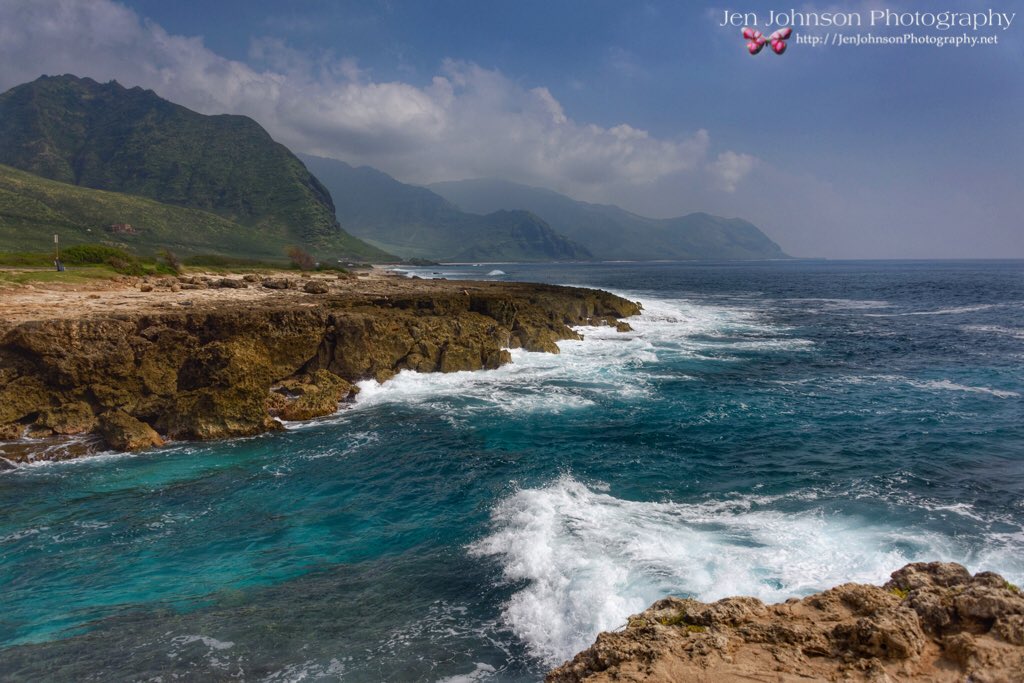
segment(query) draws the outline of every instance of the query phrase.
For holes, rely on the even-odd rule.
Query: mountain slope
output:
[[[787,257],[780,247],[752,224],[741,219],[727,219],[704,213],[695,213],[668,219],[653,219],[637,215],[615,206],[586,203],[548,190],[500,180],[478,179],[433,184],[430,188],[449,201],[467,211],[484,212],[502,209],[525,209],[538,215],[559,232],[587,246],[596,258],[638,260],[683,259],[758,259]]]
[[[524,261],[567,260],[591,258],[589,251],[552,230],[543,220],[528,212],[519,210],[490,212],[486,215],[468,214],[428,189],[402,183],[382,172],[369,167],[355,168],[339,160],[302,155],[302,161],[322,180],[333,196],[338,217],[352,233],[384,249],[403,256],[462,261],[469,260],[507,260]]]
[[[99,242],[124,248],[136,253],[153,254],[166,247],[181,256],[201,253],[281,261],[287,247],[293,242],[267,228],[240,225],[211,212],[165,204],[143,197],[80,187],[43,178],[11,167],[0,165],[0,251],[49,251],[53,248],[52,235],[58,233],[64,246]]]
[[[275,142],[261,126],[248,117],[227,115],[205,116],[165,100],[151,91],[67,75],[43,77],[0,94],[0,162],[57,181],[90,188],[142,196],[165,203],[211,212],[235,223],[275,234],[285,241],[300,243],[324,254],[382,258],[388,256],[350,236],[338,227],[329,193],[287,148]]]

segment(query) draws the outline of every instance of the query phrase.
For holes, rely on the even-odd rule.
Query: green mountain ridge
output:
[[[338,217],[353,234],[383,249],[403,256],[452,261],[541,261],[589,259],[593,257],[588,249],[556,232],[542,219],[530,212],[521,210],[496,210],[483,215],[465,212],[429,189],[400,182],[382,171],[366,166],[356,168],[339,160],[300,154],[306,166],[320,178],[332,195]]]
[[[205,116],[163,99],[151,91],[67,75],[43,77],[0,94],[0,163],[55,181],[79,187],[139,196],[169,205],[207,212],[237,226],[238,240],[217,241],[221,245],[232,243],[240,250],[232,255],[266,254],[272,245],[299,244],[324,257],[388,260],[390,255],[349,235],[338,225],[330,193],[286,147],[278,143],[257,123],[248,117],[231,115]],[[183,223],[178,227],[186,232],[200,225],[222,225],[204,217],[196,223]],[[202,248],[202,232],[188,236],[186,242]]]
[[[52,236],[59,233],[62,246],[97,243],[120,247],[139,254],[155,254],[165,247],[179,255],[216,254],[272,261],[284,259],[285,250],[295,242],[267,228],[244,226],[210,212],[162,203],[144,197],[87,188],[51,180],[0,164],[0,251],[45,252],[53,248]]]
[[[553,191],[496,179],[476,179],[432,184],[429,188],[463,210],[477,212],[487,212],[502,209],[525,209],[538,215],[560,233],[587,246],[596,258],[611,260],[763,259],[789,258],[781,248],[753,224],[739,218],[725,218],[701,212],[668,219],[654,219],[638,215],[614,205],[595,204],[579,201]]]

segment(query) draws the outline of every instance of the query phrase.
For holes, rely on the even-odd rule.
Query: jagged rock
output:
[[[624,631],[600,634],[594,645],[548,674],[547,683],[591,681],[705,681],[710,682],[826,680],[833,681],[970,681],[1004,683],[1024,681],[1024,599],[1019,590],[994,573],[982,572],[972,577],[963,566],[951,563],[916,563],[895,572],[885,587],[846,584],[800,600],[794,599],[778,605],[766,605],[753,598],[729,598],[710,604],[675,598],[660,600],[643,613],[630,617]]]
[[[121,451],[134,451],[163,445],[163,440],[150,426],[120,410],[114,410],[100,415],[99,424],[100,433],[109,447]]]
[[[68,435],[86,434],[94,430],[97,425],[97,419],[92,407],[83,401],[77,401],[63,405],[58,408],[48,408],[41,412],[34,426],[46,428],[57,434]]]
[[[0,425],[32,425],[34,430],[80,431],[92,423],[91,431],[104,434],[122,413],[175,439],[209,439],[249,435],[280,427],[272,414],[296,420],[333,411],[357,381],[372,378],[383,381],[406,369],[424,372],[494,369],[511,360],[507,346],[556,352],[558,340],[580,338],[572,328],[593,317],[628,316],[638,312],[635,304],[610,294],[582,289],[514,283],[409,283],[403,279],[387,286],[371,282],[369,292],[330,293],[313,299],[291,290],[278,296],[225,301],[185,300],[172,309],[152,305],[146,312],[92,313],[93,317],[41,319],[0,328]],[[293,380],[311,388],[292,392],[284,382]],[[271,387],[284,388],[284,403],[274,396]],[[3,435],[16,433],[6,426]]]
[[[177,390],[156,419],[156,424],[173,438],[206,440],[255,434],[274,428],[273,422],[265,411],[265,397],[272,378],[271,361],[267,347],[255,339],[238,338],[227,341],[214,340],[202,347],[185,359],[177,374]]]
[[[254,273],[250,273],[244,275],[242,279],[246,282],[251,283],[257,283],[261,282],[263,278],[259,275]]]
[[[144,283],[139,286],[140,291],[146,293],[154,291],[154,286],[149,283]]]
[[[337,410],[339,403],[354,396],[360,389],[329,371],[320,369],[311,376],[304,376],[287,380],[274,387],[271,393],[279,398],[271,398],[271,414],[289,421],[300,421],[331,414]]]
[[[11,377],[6,383],[0,385],[0,424],[7,424],[16,422],[37,414],[41,410],[50,405],[51,393],[41,378],[33,375]]]
[[[6,441],[19,439],[25,430],[25,426],[17,423],[9,423],[7,424],[0,424],[0,441]]]
[[[330,290],[327,284],[318,280],[309,280],[304,284],[303,289],[304,292],[312,294],[327,294]]]
[[[7,471],[17,469],[18,467],[17,465],[4,457],[0,457],[0,471]]]
[[[634,331],[630,324],[624,321],[617,321],[615,324],[616,331],[624,333]]]
[[[244,281],[240,279],[228,278],[222,278],[216,282],[216,286],[220,288],[241,289],[247,288],[248,284]]]
[[[290,278],[274,278],[272,279],[264,279],[261,283],[262,287],[270,289],[288,289],[292,287]]]

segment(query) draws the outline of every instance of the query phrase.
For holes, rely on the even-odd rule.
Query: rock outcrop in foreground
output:
[[[1019,683],[1024,680],[1024,598],[1019,589],[990,571],[973,575],[956,563],[915,563],[898,570],[883,587],[848,583],[809,597],[771,606],[751,597],[732,597],[710,604],[675,597],[661,600],[642,613],[631,617],[623,631],[600,634],[594,645],[547,675],[548,683],[619,681],[728,683],[734,681],[969,681],[973,683]]]
[[[95,434],[111,449],[132,450],[158,445],[165,439],[211,439],[252,435],[280,427],[278,420],[304,420],[333,412],[357,391],[354,382],[369,378],[385,381],[403,369],[447,372],[496,368],[510,360],[509,348],[558,353],[555,341],[580,338],[570,325],[593,324],[621,325],[617,319],[639,312],[638,304],[601,291],[534,284],[420,281],[395,278],[364,281],[315,279],[302,286],[249,276],[232,282],[236,287],[181,291],[196,284],[173,282],[162,290],[146,284],[102,305],[106,292],[77,300],[93,306],[91,313],[76,313],[72,299],[50,317],[31,316],[12,322],[0,320],[0,439]],[[34,458],[40,449],[0,449],[9,460]]]

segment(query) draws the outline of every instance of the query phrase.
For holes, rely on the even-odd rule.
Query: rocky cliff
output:
[[[557,340],[580,338],[570,326],[582,324],[620,324],[618,318],[638,313],[638,305],[602,291],[528,284],[393,280],[368,286],[321,278],[303,283],[250,277],[219,284],[227,294],[217,299],[208,292],[182,291],[182,287],[210,287],[201,281],[142,286],[145,297],[163,299],[156,305],[131,304],[126,312],[116,313],[118,301],[86,313],[28,319],[0,325],[0,439],[95,434],[111,449],[130,450],[159,444],[165,439],[210,439],[251,435],[281,427],[277,419],[300,420],[330,413],[356,392],[355,382],[366,378],[385,381],[399,371],[442,372],[496,368],[510,360],[509,347],[558,353]],[[28,458],[39,449],[13,449],[4,454],[11,460]]]
[[[546,676],[548,683],[619,681],[727,683],[737,681],[968,681],[976,683],[1010,683],[1024,681],[1024,595],[1000,576],[986,571],[973,576],[962,566],[951,563],[915,563],[898,570],[884,586],[847,584],[801,599],[792,599],[783,604],[767,605],[751,597],[731,597],[709,604],[687,599],[667,598],[629,619],[623,631],[600,634],[594,645]]]

